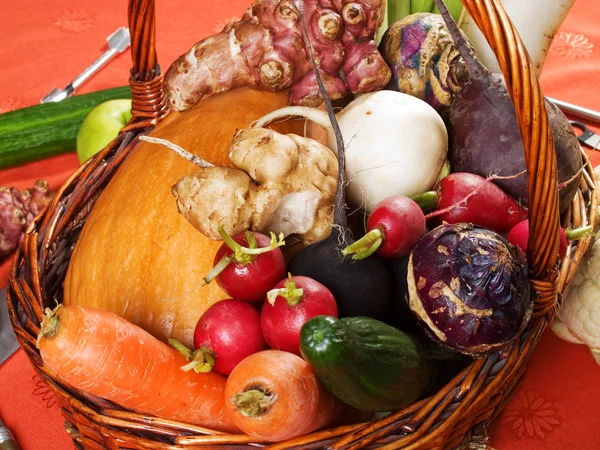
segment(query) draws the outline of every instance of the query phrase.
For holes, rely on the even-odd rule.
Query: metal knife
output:
[[[553,103],[561,109],[565,113],[594,122],[600,125],[600,112],[596,111],[576,105],[571,104],[563,101],[548,97],[546,97],[547,100]]]
[[[122,27],[114,32],[106,39],[108,44],[108,50],[64,88],[62,89],[55,88],[41,100],[41,103],[58,102],[72,95],[76,89],[116,55],[126,50],[130,44],[130,36],[128,28]]]
[[[1,364],[20,347],[17,341],[11,325],[7,307],[6,296],[6,288],[2,288],[0,291],[0,364]]]
[[[578,129],[583,133],[576,136],[581,143],[586,145],[595,150],[600,150],[600,135],[596,134],[591,130],[583,123],[576,121],[570,121],[571,126],[576,129]]]
[[[0,450],[19,450],[19,449],[11,432],[8,428],[7,429],[0,418]]]

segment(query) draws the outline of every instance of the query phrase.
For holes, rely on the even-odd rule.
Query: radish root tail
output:
[[[143,141],[164,146],[165,147],[177,154],[183,158],[204,169],[210,167],[214,167],[214,165],[191,153],[179,146],[165,139],[158,138],[146,136],[140,136],[139,139]]]

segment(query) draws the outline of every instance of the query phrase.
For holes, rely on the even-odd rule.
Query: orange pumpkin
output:
[[[73,252],[64,285],[64,304],[77,304],[111,311],[138,325],[163,341],[171,336],[189,346],[193,344],[193,333],[197,320],[210,305],[226,297],[215,282],[205,287],[198,286],[204,275],[210,271],[215,253],[222,242],[211,241],[195,229],[179,213],[170,187],[181,177],[200,169],[162,146],[141,142],[122,165],[100,196],[89,217]],[[212,97],[184,113],[172,112],[153,131],[150,135],[170,140],[215,165],[228,165],[228,150],[236,128],[246,128],[252,121],[273,110],[287,105],[285,93],[260,92],[242,88]],[[303,134],[303,122],[295,121],[273,126],[279,132]]]

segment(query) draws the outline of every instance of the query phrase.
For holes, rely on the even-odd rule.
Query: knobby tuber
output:
[[[295,105],[319,106],[322,100],[305,43],[304,34],[298,12],[292,0],[256,0],[239,21],[230,23],[219,33],[197,43],[171,65],[165,76],[164,83],[170,104],[179,111],[184,111],[209,96],[243,86],[273,90],[289,89],[289,103]],[[307,30],[325,87],[331,99],[343,98],[348,92],[361,93],[382,89],[390,80],[391,71],[377,50],[374,37],[383,20],[386,4],[385,0],[299,0],[299,9],[307,23]]]
[[[314,140],[292,134],[284,135],[265,128],[237,130],[228,155],[233,167],[222,167],[206,165],[198,172],[182,177],[173,187],[172,191],[177,201],[179,212],[197,229],[212,240],[220,240],[219,225],[231,236],[249,230],[282,233],[286,236],[297,235],[306,244],[322,240],[331,233],[333,206],[337,176],[337,159],[330,149]],[[158,141],[144,136],[144,140]]]
[[[48,183],[44,180],[37,180],[32,188],[21,191],[15,188],[0,187],[0,262],[17,248],[17,247],[22,240],[24,231],[34,218],[51,200],[53,196],[50,190]]]

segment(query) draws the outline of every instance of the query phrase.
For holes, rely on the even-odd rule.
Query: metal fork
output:
[[[130,46],[130,36],[128,28],[121,27],[107,37],[108,50],[103,54],[63,89],[55,88],[42,99],[40,103],[58,102],[72,95],[79,86],[81,85],[110,60],[119,53],[123,52]]]

